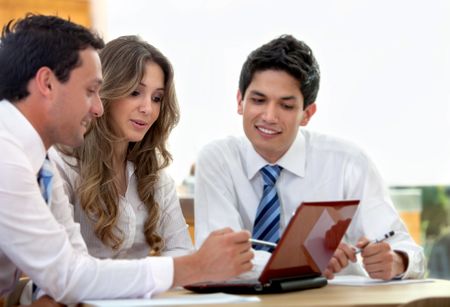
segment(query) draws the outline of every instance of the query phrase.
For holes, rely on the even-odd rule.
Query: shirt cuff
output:
[[[394,252],[397,252],[403,254],[403,256],[400,255],[401,258],[406,257],[408,262],[404,272],[393,277],[394,280],[399,280],[404,279],[408,276],[410,271],[411,271],[411,258],[410,254],[406,251],[398,250],[394,250]]]
[[[149,295],[150,297],[156,294],[166,291],[171,288],[174,278],[174,263],[172,257],[151,257],[149,258],[151,265],[151,271],[153,279],[154,285],[153,291]]]

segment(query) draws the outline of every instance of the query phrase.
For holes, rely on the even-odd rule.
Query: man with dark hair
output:
[[[242,67],[237,98],[237,111],[243,118],[243,126],[246,137],[231,137],[210,143],[200,152],[196,166],[195,217],[196,244],[201,244],[211,231],[226,226],[236,230],[245,229],[253,232],[253,238],[276,243],[298,205],[305,201],[316,201],[360,199],[360,206],[345,236],[324,274],[328,278],[333,278],[335,273],[366,274],[371,277],[388,280],[394,278],[421,278],[424,273],[424,257],[422,248],[413,241],[395,209],[380,176],[369,158],[357,147],[345,141],[299,128],[307,124],[316,111],[316,102],[320,78],[319,66],[310,48],[303,42],[289,35],[285,35],[271,41],[252,52]],[[396,235],[387,242],[369,244],[368,238],[378,238],[393,229]],[[362,248],[362,266],[357,262],[354,246]],[[266,247],[255,246],[255,248],[270,250]]]
[[[209,280],[225,280],[250,269],[253,255],[249,241],[250,234],[246,231],[234,232],[226,228],[213,233],[199,250],[190,255],[175,258],[163,257],[150,257],[138,260],[100,260],[89,256],[79,230],[78,224],[74,223],[68,198],[64,193],[63,184],[54,167],[46,158],[46,151],[54,144],[77,146],[83,142],[83,136],[91,120],[103,114],[103,107],[98,93],[102,82],[101,63],[96,49],[103,48],[103,41],[83,27],[54,16],[28,15],[24,18],[3,28],[0,44],[0,266],[0,296],[12,291],[22,271],[28,275],[36,285],[57,301],[67,304],[87,299],[130,297],[148,297],[171,287]]]
[[[6,99],[13,102],[23,99],[29,95],[27,88],[29,82],[40,68],[44,66],[50,68],[61,83],[67,82],[71,71],[75,68],[82,65],[79,55],[79,51],[89,48],[100,49],[104,47],[103,40],[80,26],[56,17],[46,17],[35,15],[28,15],[28,17],[14,24],[12,19],[2,30],[2,46],[0,60],[1,71],[0,76],[0,99]],[[48,42],[48,44],[41,43]]]

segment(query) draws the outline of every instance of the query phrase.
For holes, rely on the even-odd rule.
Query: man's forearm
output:
[[[59,303],[54,300],[50,297],[46,295],[43,296],[36,300],[30,305],[21,305],[18,307],[26,307],[24,306],[31,307],[62,307],[66,306],[66,305]]]

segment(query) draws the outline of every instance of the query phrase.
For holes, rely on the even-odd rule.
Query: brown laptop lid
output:
[[[300,206],[296,210],[272,255],[260,276],[259,280],[263,285],[273,280],[294,278],[302,276],[317,276],[321,275],[338,246],[348,227],[356,211],[359,201],[357,200],[347,200],[343,201],[317,202],[305,202]]]

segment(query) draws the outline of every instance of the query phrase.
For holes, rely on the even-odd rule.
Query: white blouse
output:
[[[76,194],[79,178],[78,172],[70,166],[74,164],[74,158],[65,156],[52,149],[48,152],[50,159],[56,164],[64,183],[64,188],[74,208],[74,220],[80,224],[82,235],[87,245],[90,254],[98,258],[108,258],[129,259],[142,258],[148,256],[150,252],[150,248],[146,241],[144,233],[144,225],[148,215],[146,207],[139,197],[137,189],[137,180],[134,174],[134,163],[128,162],[127,166],[127,189],[125,195],[120,197],[119,204],[119,213],[117,227],[122,231],[123,241],[120,247],[116,250],[104,244],[94,233],[94,223],[90,220],[81,207],[79,199]],[[162,256],[176,256],[188,254],[193,251],[193,245],[188,232],[188,228],[182,213],[179,200],[177,196],[174,181],[165,171],[160,171],[159,179],[155,186],[155,200],[159,204],[161,215],[157,228],[157,232],[161,237],[164,243],[162,251]]]

